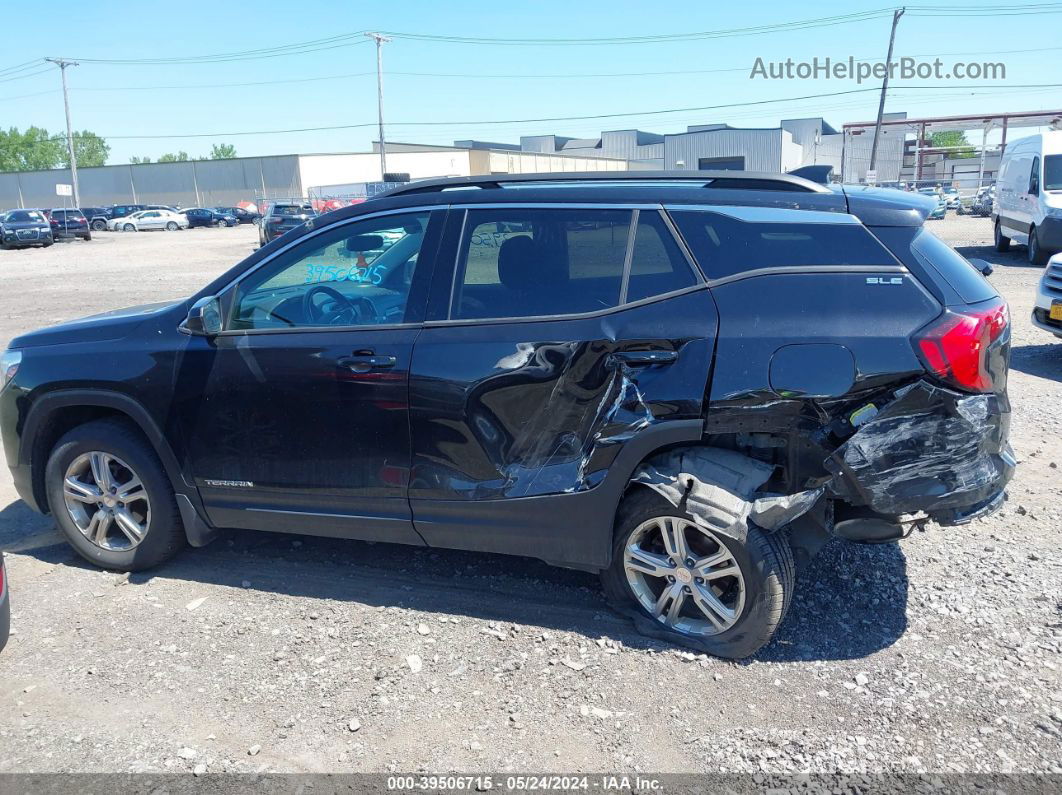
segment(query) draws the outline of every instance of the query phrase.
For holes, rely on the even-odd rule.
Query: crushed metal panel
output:
[[[681,510],[689,512],[697,523],[710,530],[744,542],[747,534],[747,521],[752,507],[751,498],[757,488],[767,481],[774,469],[773,465],[755,460],[736,452],[713,447],[688,447],[669,451],[646,461],[633,476],[632,481],[647,485]]]
[[[831,495],[857,505],[866,505],[878,513],[894,515],[922,511],[944,513],[982,503],[998,495],[1011,476],[1015,462],[1007,439],[1010,405],[1005,394],[964,394],[921,381],[898,390],[893,399],[836,450],[824,465],[835,476],[829,485]]]

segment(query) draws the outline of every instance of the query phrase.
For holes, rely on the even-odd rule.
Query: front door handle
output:
[[[612,360],[616,363],[631,366],[641,366],[664,365],[672,363],[678,359],[678,352],[671,350],[647,350],[643,351],[619,351],[611,354]]]
[[[339,364],[349,370],[355,373],[366,373],[372,370],[390,368],[396,366],[397,360],[395,356],[385,355],[365,354],[363,355],[356,355],[339,360]]]

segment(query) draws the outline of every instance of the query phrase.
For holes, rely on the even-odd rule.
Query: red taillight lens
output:
[[[969,391],[980,392],[992,391],[995,379],[989,368],[990,345],[1003,336],[1009,325],[1009,311],[1003,299],[995,299],[986,306],[972,307],[961,312],[947,310],[915,336],[916,348],[930,372],[942,380]]]

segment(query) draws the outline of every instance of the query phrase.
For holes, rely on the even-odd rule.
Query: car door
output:
[[[155,230],[161,228],[163,224],[162,215],[158,210],[151,210],[146,212],[142,215],[138,225],[142,229]]]
[[[422,544],[413,529],[406,491],[410,461],[407,389],[412,348],[422,320],[442,211],[417,210],[344,221],[319,229],[283,248],[222,293],[226,312],[225,331],[213,338],[193,337],[176,375],[179,418],[187,444],[189,466],[211,521],[216,525]],[[384,252],[380,233],[399,232],[401,242]]]
[[[614,508],[632,472],[615,463],[647,439],[676,428],[700,439],[700,415],[716,329],[715,304],[659,208],[506,207],[465,209],[465,219],[453,218],[444,247],[451,274],[437,270],[427,324],[414,349],[410,385],[413,460],[409,494],[416,528],[429,544],[535,556],[556,562],[587,566],[607,565]]]

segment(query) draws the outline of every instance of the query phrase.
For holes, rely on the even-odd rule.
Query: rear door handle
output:
[[[394,367],[398,361],[395,356],[386,355],[364,354],[356,354],[356,355],[339,360],[339,364],[349,370],[355,373],[366,373],[376,369],[384,369]]]
[[[666,350],[648,350],[644,351],[619,351],[611,354],[612,360],[616,363],[631,366],[641,366],[664,365],[672,363],[678,359],[678,352]]]

